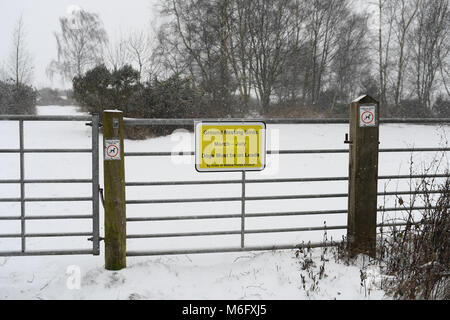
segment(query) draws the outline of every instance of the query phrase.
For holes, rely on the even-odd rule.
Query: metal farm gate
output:
[[[246,227],[246,220],[251,218],[293,216],[330,215],[347,214],[348,210],[297,211],[289,212],[246,213],[246,203],[265,200],[316,199],[337,198],[348,198],[348,193],[287,195],[275,196],[246,196],[246,185],[280,183],[348,181],[349,176],[307,178],[295,177],[284,179],[248,179],[243,171],[240,180],[164,181],[134,182],[125,180],[125,187],[170,186],[219,185],[233,184],[242,186],[241,197],[192,198],[139,200],[126,200],[126,205],[179,203],[196,203],[241,202],[241,212],[232,214],[208,215],[190,215],[168,216],[158,215],[153,212],[148,217],[126,217],[127,224],[143,222],[165,221],[177,223],[195,220],[240,219],[241,228],[237,230],[185,232],[136,234],[126,234],[127,239],[160,239],[191,237],[234,235],[240,235],[240,246],[215,248],[188,248],[177,250],[155,250],[133,251],[127,250],[126,256],[168,255],[225,252],[258,251],[298,248],[302,244],[294,243],[288,245],[246,246],[245,236],[252,234],[287,233],[329,230],[346,230],[348,225],[336,225],[312,227],[298,226],[287,228],[276,228],[250,229]],[[125,119],[123,121],[124,126],[194,126],[195,121],[227,122],[225,121],[242,122],[249,121],[249,119]],[[267,124],[349,124],[349,119],[250,119],[254,121],[261,121]],[[318,154],[326,154],[331,156],[335,154],[349,154],[349,147],[340,149],[286,150],[268,150],[266,154],[293,155]],[[125,152],[125,157],[161,157],[182,156],[191,157],[195,155],[195,151],[187,152],[163,152],[155,150],[144,152]],[[450,119],[381,119],[380,124],[427,124],[450,123]],[[450,152],[450,148],[390,148],[378,150],[382,153],[440,152]],[[393,175],[379,176],[377,180],[415,179],[430,178],[449,178],[447,174],[431,174],[427,175]],[[421,191],[409,191],[379,192],[377,196],[395,196],[421,194]],[[378,209],[378,211],[393,212],[405,210],[399,207]],[[407,225],[400,223],[377,224],[377,227],[400,226]],[[320,247],[328,244],[321,242],[308,244],[312,247]],[[414,207],[413,210],[423,210],[425,207]],[[440,191],[432,191],[429,193],[440,193]]]
[[[19,179],[0,180],[0,184],[20,184],[20,198],[0,198],[0,203],[13,202],[20,203],[20,216],[0,215],[0,221],[20,221],[20,233],[12,234],[0,234],[0,239],[4,238],[21,239],[21,251],[8,251],[0,247],[0,256],[58,255],[87,254],[99,255],[99,199],[98,195],[99,185],[99,147],[98,143],[99,133],[99,115],[85,116],[39,116],[17,115],[0,115],[0,122],[9,121],[18,122],[19,132],[19,149],[0,149],[0,154],[19,154],[20,170],[20,175]],[[25,148],[24,122],[48,121],[53,122],[62,121],[66,122],[75,121],[89,121],[92,128],[92,137],[91,148],[85,149],[39,149]],[[81,154],[90,154],[92,159],[92,173],[91,177],[76,179],[27,179],[27,174],[25,154],[62,154],[60,153]],[[63,184],[84,183],[92,192],[91,197],[70,197],[48,198],[26,197],[26,184]],[[82,215],[39,215],[27,216],[26,204],[34,202],[92,202],[92,211]],[[60,232],[28,233],[26,226],[27,221],[36,220],[45,221],[66,219],[75,220],[79,219],[92,221],[92,232],[74,232],[68,233]],[[84,249],[60,250],[52,248],[36,251],[27,251],[27,238],[60,238],[62,237],[84,237],[92,242],[92,249],[88,250]]]
[[[20,198],[0,198],[0,203],[11,202],[20,203],[20,216],[0,215],[0,221],[20,221],[20,233],[12,234],[0,234],[0,238],[12,238],[21,239],[21,251],[10,251],[0,248],[0,256],[53,255],[89,254],[97,255],[100,253],[99,243],[101,239],[99,231],[99,158],[99,116],[0,116],[0,121],[16,121],[19,126],[19,149],[0,149],[0,154],[14,153],[20,155],[20,179],[0,180],[0,184],[20,184]],[[294,226],[287,228],[262,228],[258,229],[246,227],[246,220],[261,217],[276,217],[347,214],[348,210],[333,210],[251,213],[246,213],[246,203],[265,200],[347,198],[349,193],[252,196],[246,195],[246,186],[253,184],[263,184],[282,183],[348,181],[348,176],[342,176],[309,178],[295,177],[280,179],[248,179],[243,171],[240,179],[230,180],[169,181],[155,181],[141,182],[125,181],[125,187],[168,186],[218,185],[241,185],[241,194],[237,197],[194,198],[125,200],[126,205],[179,203],[206,203],[229,202],[240,203],[240,212],[224,214],[164,216],[153,212],[150,216],[140,217],[130,217],[126,219],[127,224],[143,222],[162,221],[177,223],[184,221],[203,220],[239,219],[241,228],[232,230],[183,232],[134,234],[127,234],[125,239],[162,239],[188,237],[235,235],[240,236],[240,246],[215,248],[188,248],[173,250],[155,250],[151,248],[141,251],[127,251],[126,256],[135,256],[231,252],[298,248],[299,244],[259,246],[250,246],[246,244],[246,235],[255,234],[294,233],[327,230],[346,230],[348,225],[335,225],[314,227]],[[24,125],[28,121],[91,121],[92,137],[91,148],[81,149],[37,149],[25,148]],[[31,153],[39,154],[48,153],[81,153],[90,154],[92,158],[92,177],[76,179],[27,179],[27,174],[24,155]],[[93,191],[90,197],[41,198],[27,197],[25,190],[26,184],[50,184],[49,183],[60,184],[83,183]],[[53,215],[27,216],[26,204],[33,202],[92,202],[92,211],[83,215]],[[66,232],[30,233],[26,232],[26,222],[32,220],[54,220],[58,219],[88,219],[92,221],[92,232]],[[26,242],[27,238],[41,238],[73,237],[84,237],[92,242],[92,250],[58,250],[50,248],[45,250],[33,251],[27,250]],[[196,121],[207,121],[203,119],[123,119],[123,126],[193,126]],[[269,124],[349,124],[349,119],[256,119]],[[268,150],[266,154],[293,155],[316,154],[349,154],[349,148],[338,148],[340,149]],[[136,152],[125,152],[124,157],[169,157],[175,155],[192,157],[195,151],[179,153],[163,152],[156,150],[143,151]],[[431,124],[450,123],[450,119],[380,119],[381,124],[397,123],[412,124]],[[380,149],[379,153],[444,152],[449,152],[450,148],[395,148],[391,149]],[[379,180],[435,178],[449,178],[447,174],[428,175],[400,175],[378,176]],[[421,191],[396,191],[394,192],[379,192],[378,196],[410,195]],[[401,207],[382,208],[377,211],[393,212],[403,210]],[[248,121],[250,119],[207,119],[216,122],[233,120],[237,122]],[[311,246],[321,246],[325,243],[312,243]],[[425,208],[416,207],[415,210],[420,210]]]

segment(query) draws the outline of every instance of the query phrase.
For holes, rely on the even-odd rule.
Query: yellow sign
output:
[[[266,152],[265,137],[265,123],[261,122],[198,122],[195,127],[196,149],[196,169],[201,172],[206,171],[260,171],[264,169],[265,165]]]

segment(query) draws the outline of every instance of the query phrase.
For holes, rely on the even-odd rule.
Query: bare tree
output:
[[[228,5],[228,0],[220,0],[212,2],[207,2],[199,0],[184,1],[180,0],[165,0],[162,13],[175,19],[165,25],[165,39],[172,46],[165,51],[173,50],[178,60],[177,67],[182,67],[182,71],[188,73],[193,81],[195,86],[208,95],[219,109],[228,110],[230,106],[231,96],[234,90],[231,85],[230,73],[227,54],[226,24]]]
[[[250,95],[252,88],[252,80],[250,68],[252,57],[252,53],[250,45],[249,26],[248,20],[249,22],[250,9],[249,11],[250,2],[245,0],[236,0],[228,2],[228,14],[226,18],[226,36],[227,44],[224,46],[226,50],[227,60],[231,66],[232,74],[236,82],[242,107],[240,111],[244,114],[248,112]]]
[[[391,45],[393,29],[393,21],[392,6],[389,6],[389,0],[378,0],[377,6],[378,10],[379,25],[378,26],[378,63],[379,85],[379,96],[380,108],[383,112],[385,109],[388,113],[388,91],[389,73],[391,62]]]
[[[292,72],[289,83],[290,88],[288,90],[290,95],[290,99],[293,103],[297,98],[297,93],[299,90],[299,78],[301,70],[300,71],[302,60],[301,51],[305,41],[304,30],[304,22],[306,18],[304,14],[303,8],[303,4],[299,0],[295,0],[291,8],[293,16],[293,27],[292,40],[289,41],[292,46],[290,50],[291,52]]]
[[[131,60],[137,67],[139,74],[139,82],[141,82],[142,77],[143,73],[156,74],[156,70],[151,69],[151,63],[155,61],[155,54],[152,48],[152,45],[148,34],[141,30],[142,31],[136,31],[130,34],[127,43],[127,47]]]
[[[5,69],[3,65],[0,65],[0,81],[6,81],[8,79],[8,75],[6,70]]]
[[[446,59],[440,57],[439,61],[440,71],[441,76],[443,85],[448,96],[450,99],[450,63],[445,60],[449,60],[448,58]],[[449,53],[450,48],[447,48],[447,57],[449,56],[448,51]]]
[[[369,49],[367,20],[367,16],[356,14],[351,14],[345,19],[345,23],[339,28],[337,48],[331,63],[331,70],[333,71],[334,79],[332,84],[335,88],[331,106],[331,110],[336,106],[337,100],[340,97],[340,102],[347,101],[357,94],[356,91],[360,89],[360,84],[364,74],[370,72],[371,61],[368,53]]]
[[[290,18],[290,24],[286,27],[290,29],[285,31],[290,35],[285,50],[287,50],[287,55],[281,66],[282,70],[279,75],[275,90],[280,103],[289,103],[293,106],[297,104],[301,94],[301,89],[304,85],[305,69],[309,68],[307,61],[308,41],[308,34],[306,28],[307,15],[305,8],[307,5],[304,1],[294,0],[289,2],[288,7]],[[302,100],[301,104],[305,103]]]
[[[367,17],[354,11],[353,0],[256,0],[252,1],[240,0],[162,0],[167,23],[160,29],[158,46],[155,54],[166,75],[175,74],[189,77],[199,93],[221,108],[238,96],[242,113],[248,112],[251,98],[255,97],[264,110],[277,103],[308,106],[335,108],[364,88],[374,93],[378,91],[381,108],[391,114],[406,96],[416,95],[421,102],[430,108],[435,92],[445,90],[450,97],[450,65],[449,0],[374,0],[377,11],[378,29],[371,34]]]
[[[33,64],[32,58],[27,48],[24,22],[22,14],[17,21],[12,35],[12,44],[7,67],[7,71],[10,79],[12,79],[18,88],[21,84],[28,84],[31,80],[33,73]]]
[[[256,0],[251,2],[250,11],[252,13],[249,17],[249,29],[252,57],[250,66],[255,86],[255,92],[258,97],[263,110],[267,110],[273,92],[274,86],[278,76],[281,71],[281,67],[287,55],[287,44],[290,37],[289,31],[290,17],[288,13],[288,0]]]
[[[443,57],[448,55],[449,30],[450,16],[449,0],[441,0],[427,1],[421,0],[416,20],[408,40],[410,50],[412,53],[412,64],[410,72],[410,83],[415,87],[414,92],[420,102],[426,109],[431,110],[432,97],[433,93],[436,88],[436,76],[439,71]]]
[[[62,17],[59,19],[61,31],[55,34],[57,44],[58,54],[57,60],[52,61],[48,69],[49,77],[58,72],[63,78],[71,81],[74,76],[80,76],[88,69],[102,62],[104,47],[108,41],[106,32],[98,15],[80,9],[71,13],[70,17]]]
[[[105,54],[104,58],[107,63],[113,70],[117,70],[121,68],[127,64],[130,64],[131,60],[131,57],[128,46],[128,40],[121,36],[115,41],[110,41],[106,47]]]
[[[394,31],[398,45],[397,66],[397,73],[396,82],[394,86],[394,102],[396,107],[398,106],[402,95],[403,82],[404,78],[404,74],[408,58],[406,43],[408,36],[419,8],[420,0],[396,0],[389,3],[393,9],[389,11],[393,16],[392,18],[394,27]]]
[[[183,46],[172,33],[170,24],[167,23],[162,25],[157,34],[157,44],[155,47],[153,55],[153,61],[156,65],[161,66],[157,76],[164,78],[168,78],[172,75],[180,75],[189,74],[188,68],[188,64],[185,58],[182,58],[181,54],[183,50],[179,48]]]
[[[337,0],[315,0],[308,1],[305,9],[307,18],[305,22],[308,35],[306,45],[308,49],[308,66],[305,70],[305,86],[303,94],[303,101],[308,94],[313,105],[317,102],[324,87],[324,82],[328,73],[328,69],[333,56],[337,48],[338,36],[338,31],[345,20],[345,18],[349,13],[349,1]]]

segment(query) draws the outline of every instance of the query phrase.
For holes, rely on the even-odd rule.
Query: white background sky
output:
[[[56,42],[53,33],[59,30],[59,17],[64,16],[71,5],[77,5],[88,11],[98,13],[104,24],[106,30],[111,39],[119,37],[121,33],[125,34],[131,31],[146,28],[150,29],[156,22],[157,9],[154,5],[158,0],[0,0],[0,66],[4,63],[8,56],[11,48],[11,34],[18,19],[22,13],[23,15],[27,37],[28,48],[34,59],[34,70],[33,85],[39,88],[45,86],[62,87],[56,80],[52,84],[44,72],[51,60],[56,58]]]
[[[59,17],[66,15],[68,8],[74,5],[78,6],[88,11],[98,13],[111,40],[120,37],[120,34],[126,34],[131,31],[142,29],[150,29],[156,25],[158,13],[155,4],[160,2],[157,0],[0,0],[0,66],[4,64],[8,57],[11,47],[11,36],[15,25],[21,14],[23,15],[27,37],[28,48],[34,59],[34,69],[33,85],[39,88],[46,86],[62,87],[62,83],[57,80],[51,82],[47,77],[45,71],[51,60],[56,58],[57,51],[55,38],[53,33],[59,30]],[[367,10],[369,0],[354,0],[356,9]],[[66,87],[72,84],[66,83]]]

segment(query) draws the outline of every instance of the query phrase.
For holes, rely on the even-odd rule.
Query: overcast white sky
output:
[[[157,13],[154,5],[158,0],[0,0],[0,64],[4,63],[9,54],[11,43],[11,35],[18,18],[23,14],[26,29],[28,48],[34,59],[35,72],[33,84],[37,87],[49,86],[60,87],[60,83],[52,82],[46,77],[45,70],[51,60],[56,58],[56,43],[53,32],[59,31],[59,23],[58,18],[66,14],[68,8],[73,5],[77,5],[85,10],[98,13],[103,21],[106,30],[111,38],[118,37],[121,33],[125,33],[139,29],[149,28],[156,23],[155,17]]]

